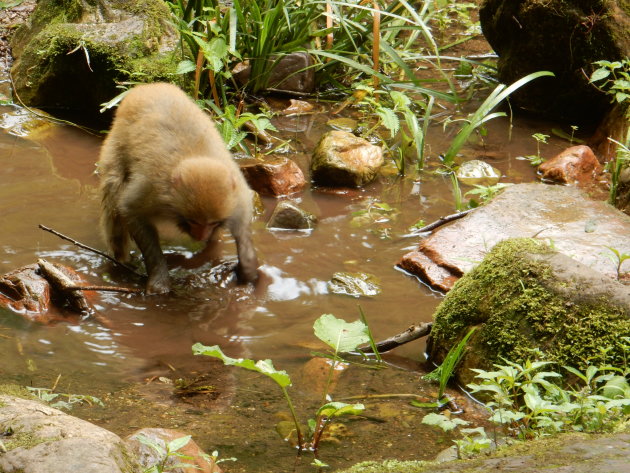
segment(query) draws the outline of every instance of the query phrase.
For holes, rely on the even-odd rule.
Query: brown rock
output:
[[[382,149],[378,146],[373,145],[366,140],[346,131],[334,130],[323,135],[313,153],[311,164],[312,178],[318,185],[337,187],[360,187],[369,183],[375,178],[379,169],[383,163]]]
[[[411,251],[403,256],[401,260],[398,262],[398,266],[411,274],[419,276],[421,280],[426,281],[430,286],[442,291],[448,292],[459,278],[460,275],[453,274],[449,269],[439,265],[421,251]]]
[[[30,320],[42,323],[48,323],[58,320],[67,319],[58,307],[54,306],[51,302],[51,296],[54,300],[54,291],[47,280],[41,275],[37,264],[30,264],[0,276],[0,306],[8,309],[21,315]],[[80,283],[84,280],[71,268],[58,264],[52,265],[71,280]]]
[[[257,192],[264,195],[280,196],[287,195],[300,191],[305,187],[306,181],[302,171],[296,163],[285,157],[276,157],[268,161],[250,160],[241,164],[241,169],[250,186]]]
[[[315,87],[315,79],[313,65],[313,59],[308,53],[302,52],[295,52],[283,56],[273,67],[267,82],[267,88],[277,89],[285,91],[309,93],[313,91]],[[244,62],[236,65],[232,72],[238,83],[242,85],[246,84],[249,80],[251,72],[251,68],[248,62]],[[270,65],[274,63],[277,58],[273,58],[268,60]]]
[[[179,439],[187,435],[180,431],[170,429],[156,428],[145,428],[139,430],[128,436],[125,440],[126,444],[129,449],[138,459],[143,468],[147,469],[161,462],[166,454],[166,445],[174,440]],[[191,438],[186,445],[176,451],[188,458],[181,458],[177,456],[171,456],[167,459],[164,470],[173,473],[222,473],[222,469],[207,455],[203,451]],[[164,454],[160,454],[154,449],[138,440],[138,436],[142,436],[163,449]],[[176,465],[187,464],[191,466],[176,466]]]
[[[630,254],[630,218],[605,202],[589,200],[578,188],[567,186],[555,186],[536,183],[511,185],[490,202],[470,213],[465,217],[439,229],[420,243],[418,252],[429,259],[415,255],[405,256],[399,264],[406,270],[441,290],[447,289],[447,283],[442,282],[442,278],[458,277],[474,268],[498,242],[511,238],[536,238],[550,243],[558,251],[588,266],[594,271],[612,278],[617,278],[616,265],[605,255],[613,253],[606,247],[614,248],[621,254]],[[436,265],[452,274],[440,276],[441,271],[432,265]]]
[[[596,157],[590,147],[584,145],[569,147],[553,158],[541,164],[538,169],[542,174],[543,179],[546,179],[564,184],[575,184],[579,187],[589,187],[596,184],[597,177],[601,172],[601,167]]]
[[[349,363],[335,362],[327,358],[315,357],[304,364],[300,372],[300,385],[304,391],[318,397],[325,393],[329,394],[335,391],[338,382],[343,372],[349,367]],[[334,362],[334,369],[330,372]]]
[[[267,225],[267,228],[272,229],[299,230],[310,230],[314,229],[318,218],[297,206],[295,203],[288,201],[283,201],[278,203]]]

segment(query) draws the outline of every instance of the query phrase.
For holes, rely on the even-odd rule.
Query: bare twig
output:
[[[94,291],[116,292],[127,293],[142,293],[144,290],[137,288],[129,288],[114,286],[90,285],[82,286],[84,285],[77,285],[66,288],[71,290]]]
[[[90,247],[75,240],[52,229],[41,224],[39,224],[38,227],[43,230],[47,231],[65,240],[70,242],[79,247],[87,250],[97,254],[107,259],[117,265],[125,269],[135,275],[139,277],[146,277],[137,272],[132,268],[123,263],[120,262],[103,252],[94,248]]]
[[[435,221],[423,227],[412,232],[414,234],[418,234],[428,232],[433,230],[445,224],[461,218],[476,209],[468,209],[468,210],[442,217]]]
[[[379,353],[387,352],[402,345],[427,335],[430,333],[432,326],[432,322],[425,323],[412,325],[403,332],[393,336],[385,340],[376,343],[376,347]],[[362,352],[367,353],[372,353],[372,346],[360,347]]]

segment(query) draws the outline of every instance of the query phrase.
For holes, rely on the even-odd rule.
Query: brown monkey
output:
[[[123,261],[128,260],[130,238],[134,240],[142,254],[148,275],[147,293],[164,293],[170,290],[167,265],[160,246],[156,223],[163,221],[174,222],[180,229],[195,239],[212,243],[216,238],[217,228],[224,226],[229,229],[236,241],[238,256],[237,276],[240,282],[254,282],[257,277],[257,256],[251,240],[252,192],[210,118],[176,86],[164,83],[135,86],[123,99],[118,109],[110,132],[103,144],[98,165],[101,182],[100,188],[102,200],[101,224],[106,242],[116,259]]]

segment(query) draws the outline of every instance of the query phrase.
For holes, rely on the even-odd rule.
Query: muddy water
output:
[[[275,424],[289,417],[280,394],[269,380],[190,355],[192,343],[219,344],[229,355],[273,359],[276,366],[288,371],[296,383],[291,392],[303,420],[312,415],[322,399],[317,393],[318,377],[302,372],[312,349],[324,349],[313,341],[312,324],[323,312],[351,321],[358,318],[358,305],[364,310],[376,339],[382,339],[405,329],[409,324],[429,321],[442,296],[393,267],[402,254],[416,247],[418,238],[408,236],[408,227],[421,218],[428,222],[455,210],[450,185],[440,177],[426,175],[420,180],[383,177],[367,188],[338,194],[310,188],[297,196],[301,206],[319,216],[319,224],[313,233],[269,232],[263,226],[276,201],[264,198],[265,212],[254,224],[254,239],[262,263],[263,281],[257,290],[234,286],[224,268],[177,269],[172,273],[181,289],[175,295],[150,297],[101,294],[93,300],[101,322],[91,318],[75,323],[60,323],[47,327],[26,322],[18,315],[0,311],[0,381],[39,387],[57,386],[57,392],[89,394],[103,398],[107,407],[75,407],[75,413],[123,435],[145,426],[174,427],[191,433],[206,452],[218,450],[222,457],[236,457],[238,461],[223,464],[227,471],[244,472],[294,471],[293,449],[275,433]],[[100,257],[36,228],[39,223],[51,227],[89,246],[103,248],[97,229],[98,204],[93,173],[100,140],[72,127],[43,127],[24,137],[10,118],[23,113],[11,107],[0,108],[4,128],[14,127],[0,134],[0,274],[44,257],[74,267],[91,282],[135,285],[139,282],[115,271]],[[335,468],[358,461],[383,458],[428,459],[450,444],[451,439],[420,423],[425,412],[410,407],[406,397],[381,398],[374,395],[416,395],[429,400],[435,389],[421,380],[424,343],[420,341],[401,347],[389,359],[391,368],[378,371],[353,367],[344,373],[334,394],[335,399],[352,397],[367,404],[367,417],[347,421],[322,445],[321,458]],[[536,179],[530,164],[513,158],[536,152],[532,132],[550,133],[551,124],[516,119],[510,135],[508,120],[491,121],[485,140],[465,148],[467,159],[482,157],[503,172],[503,182],[522,182]],[[326,283],[335,271],[364,271],[378,277],[383,291],[377,297],[356,299],[329,293]],[[359,227],[351,226],[352,213],[366,208],[370,201],[385,202],[401,212],[393,222],[384,224],[391,238],[379,238],[377,225]],[[308,154],[324,129],[325,114],[306,118],[305,131],[295,134],[301,150]],[[172,382],[178,379],[202,379],[210,394],[175,398]],[[437,162],[435,155],[446,150],[449,138],[438,126],[431,131],[429,168]],[[474,405],[457,395],[470,420],[478,419],[481,413]],[[553,139],[543,149],[548,157],[560,151],[568,143]],[[227,263],[235,260],[234,244],[226,237],[222,255]],[[193,254],[183,241],[168,247],[171,253]],[[297,471],[311,471],[307,454],[296,467]],[[296,157],[306,171],[306,154]]]

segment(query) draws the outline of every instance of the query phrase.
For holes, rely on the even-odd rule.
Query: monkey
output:
[[[236,242],[238,257],[236,272],[239,283],[256,282],[258,262],[251,234],[251,223],[253,212],[253,193],[210,118],[177,86],[165,83],[142,84],[132,88],[122,100],[115,114],[111,130],[102,145],[98,165],[100,180],[101,212],[100,225],[106,244],[116,259],[122,262],[128,261],[130,244],[132,239],[141,252],[148,275],[146,286],[146,294],[158,294],[170,292],[170,285],[167,264],[161,248],[156,224],[163,221],[173,222],[179,230],[197,240],[211,244],[217,240],[217,230],[223,226],[230,231]]]

